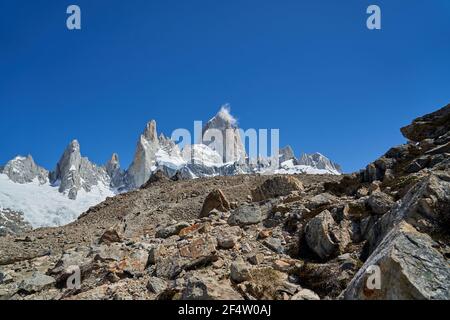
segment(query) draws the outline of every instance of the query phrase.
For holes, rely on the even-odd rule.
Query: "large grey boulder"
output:
[[[155,294],[159,294],[166,290],[167,286],[168,286],[166,281],[162,279],[155,277],[151,277],[148,282],[147,285],[147,289],[151,292]]]
[[[204,202],[203,205],[202,209],[200,213],[200,218],[208,216],[211,211],[215,209],[222,212],[226,212],[230,210],[230,204],[223,192],[219,189],[214,189],[209,193]]]
[[[325,210],[309,221],[306,226],[305,237],[308,247],[322,259],[326,259],[343,252],[351,240],[351,238],[347,228],[343,225],[341,226],[337,225],[333,217],[329,211]]]
[[[190,224],[186,222],[180,222],[175,224],[163,227],[157,230],[155,237],[158,238],[164,238],[164,239],[174,235],[178,235],[181,230],[190,226]]]
[[[371,195],[369,197],[367,200],[367,204],[372,211],[376,214],[382,215],[389,211],[394,205],[395,203],[391,197],[385,193],[378,191],[380,192],[375,192]]]
[[[422,232],[445,232],[450,226],[450,173],[446,171],[434,171],[417,182],[399,202],[388,212],[382,216],[368,232],[367,237],[367,247],[369,255],[373,251],[390,230],[391,230],[402,221],[406,221]]]
[[[240,260],[239,260],[232,263],[230,269],[230,278],[236,283],[241,283],[245,281],[250,280],[251,276],[250,269],[248,265],[244,262]]]
[[[343,294],[344,299],[357,300],[365,299],[370,300],[380,299],[385,300],[426,299],[439,299],[446,300],[450,299],[450,268],[446,259],[434,248],[436,244],[428,235],[420,233],[407,223],[403,222],[390,231],[355,276]],[[374,266],[379,268],[379,281],[380,287],[376,287],[376,281],[371,278],[376,270]]]
[[[55,285],[56,282],[54,278],[41,273],[35,272],[29,277],[23,280],[19,285],[19,291],[21,291],[29,294],[39,292],[43,290],[48,289]]]
[[[234,225],[245,226],[250,225],[257,224],[263,220],[262,212],[259,206],[253,205],[243,205],[232,212],[230,218],[229,216],[228,222],[230,225]]]

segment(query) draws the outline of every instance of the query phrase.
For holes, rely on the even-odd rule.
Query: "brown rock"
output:
[[[110,229],[106,231],[105,231],[98,242],[108,244],[118,242],[122,242],[122,239],[118,232],[114,229]]]
[[[186,236],[195,232],[199,230],[203,225],[201,224],[194,224],[194,225],[187,227],[181,230],[178,235],[181,237],[186,237]]]
[[[264,229],[259,232],[258,237],[260,239],[265,239],[271,236],[272,236],[272,230]]]
[[[401,131],[404,136],[408,139],[412,141],[418,142],[425,139],[430,138],[434,139],[439,137],[450,131],[450,104],[437,111],[419,118],[415,119],[412,124],[402,128]]]
[[[226,198],[223,192],[219,189],[214,189],[206,198],[203,205],[200,215],[200,218],[208,216],[208,215],[211,211],[215,209],[222,212],[226,212],[230,210],[230,204],[229,202]]]

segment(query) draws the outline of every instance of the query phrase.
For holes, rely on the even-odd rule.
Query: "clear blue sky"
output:
[[[398,129],[415,118],[450,103],[450,0],[398,0],[394,1],[334,0],[234,0],[222,1],[200,0],[138,0],[134,1],[50,0],[1,0],[0,5],[0,164],[4,163],[18,154],[31,154],[40,165],[53,169],[66,145],[75,137],[80,141],[83,154],[98,163],[104,163],[112,152],[118,152],[124,168],[131,162],[138,136],[149,119],[157,119],[159,130],[169,135],[175,128],[192,128],[192,120],[209,120],[223,103],[229,103],[242,128],[280,128],[282,145],[291,144],[297,153],[319,151],[342,165],[347,172],[359,169],[382,154],[391,146],[405,142]],[[382,31],[369,31],[366,27],[366,7],[376,3],[382,8]],[[82,12],[82,31],[66,30],[66,7],[71,4],[80,5]]]

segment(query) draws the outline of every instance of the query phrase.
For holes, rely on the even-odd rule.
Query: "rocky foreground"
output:
[[[192,180],[169,179],[159,171],[139,190],[111,198],[82,215],[77,221],[64,227],[41,229],[0,238],[0,299],[271,299],[294,300],[343,299],[450,299],[450,106],[418,119],[401,131],[410,142],[393,148],[359,173],[343,176],[314,176],[310,175],[278,176],[245,175]],[[72,280],[78,271],[81,283]]]

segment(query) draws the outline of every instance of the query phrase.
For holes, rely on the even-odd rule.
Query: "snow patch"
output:
[[[0,174],[0,199],[1,207],[24,213],[24,218],[35,228],[40,227],[59,226],[67,224],[76,220],[80,215],[91,207],[103,201],[108,197],[112,197],[116,194],[107,186],[100,184],[93,186],[89,193],[82,189],[79,192],[76,200],[70,200],[63,194],[58,192],[58,188],[49,184],[40,184],[37,178],[31,183],[21,185],[13,183],[6,174]]]

